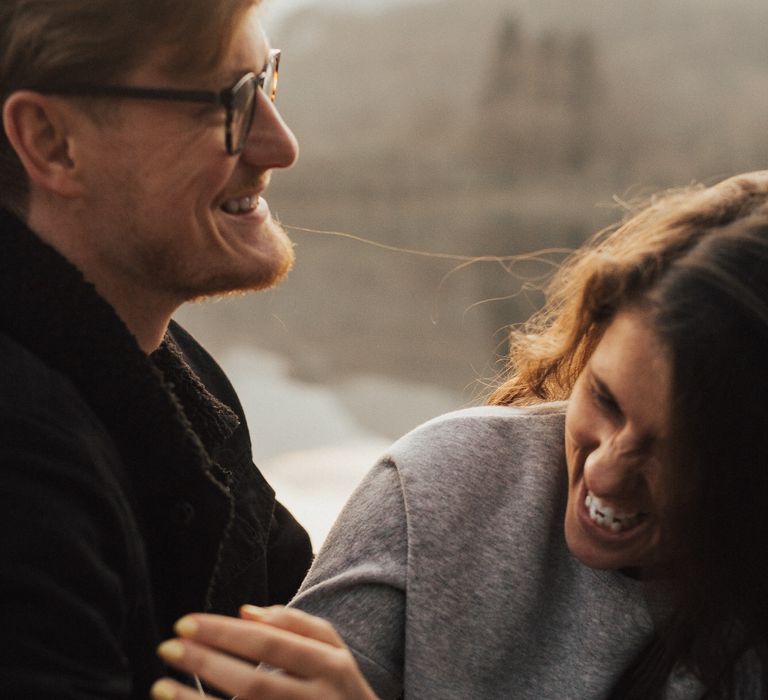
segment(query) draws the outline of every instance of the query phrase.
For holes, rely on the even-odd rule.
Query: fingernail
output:
[[[178,620],[174,626],[174,629],[179,636],[186,637],[190,637],[195,635],[199,628],[198,622],[193,618],[189,616],[185,616]]]
[[[161,643],[156,652],[163,658],[170,661],[178,661],[183,658],[185,651],[183,643],[177,640],[171,640]]]
[[[265,611],[263,608],[250,604],[246,604],[241,606],[240,610],[241,614],[253,620],[262,620],[265,616]]]
[[[151,686],[150,695],[156,700],[174,700],[176,694],[173,686],[168,682],[164,680],[159,680]]]

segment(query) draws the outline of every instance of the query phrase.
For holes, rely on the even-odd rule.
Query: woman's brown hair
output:
[[[639,301],[659,280],[676,260],[680,259],[712,231],[747,216],[764,205],[768,196],[768,171],[734,177],[714,187],[693,186],[659,193],[620,225],[601,231],[572,254],[560,267],[547,287],[545,305],[524,324],[511,332],[506,376],[489,400],[491,404],[520,405],[567,398],[576,380],[617,309]]]

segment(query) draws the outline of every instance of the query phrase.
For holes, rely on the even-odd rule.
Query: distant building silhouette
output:
[[[523,65],[523,51],[521,31],[518,21],[512,18],[506,18],[498,35],[496,49],[496,54],[489,71],[490,77],[483,102],[491,105],[516,95],[524,82]]]
[[[498,31],[480,103],[478,142],[482,163],[501,179],[513,180],[565,169],[578,172],[587,168],[597,146],[594,124],[601,96],[598,55],[594,38],[587,32],[572,33],[550,30],[534,37],[524,34],[517,19],[509,16]]]

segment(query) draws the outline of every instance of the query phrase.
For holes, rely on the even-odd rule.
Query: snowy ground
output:
[[[406,384],[375,376],[351,377],[335,387],[306,384],[291,377],[288,366],[280,358],[264,352],[241,348],[231,350],[218,358],[237,390],[249,423],[256,463],[277,492],[277,496],[309,531],[315,550],[319,548],[340,509],[359,481],[397,435],[433,416],[459,407],[458,398],[431,386]]]

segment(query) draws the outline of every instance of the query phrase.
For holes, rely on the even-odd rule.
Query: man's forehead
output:
[[[198,84],[202,82],[221,83],[234,82],[247,71],[260,72],[267,60],[270,44],[261,24],[258,7],[254,6],[244,14],[217,59],[217,63],[202,67],[194,47],[187,44],[166,44],[149,52],[133,73],[134,81],[181,81]]]
[[[223,58],[219,71],[228,77],[234,79],[238,78],[246,71],[260,72],[267,61],[270,47],[270,43],[261,24],[258,8],[254,7],[246,15],[243,21],[234,34],[230,48]]]

